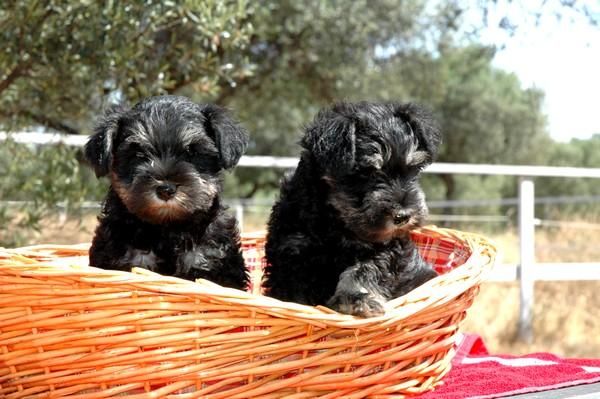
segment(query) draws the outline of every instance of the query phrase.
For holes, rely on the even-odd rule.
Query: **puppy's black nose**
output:
[[[165,183],[160,185],[156,188],[156,193],[159,198],[165,201],[169,200],[169,199],[173,198],[177,190],[177,187],[173,184],[169,183]]]
[[[407,223],[410,219],[410,215],[401,211],[399,212],[398,212],[394,215],[393,220],[394,224],[398,225],[402,225]]]

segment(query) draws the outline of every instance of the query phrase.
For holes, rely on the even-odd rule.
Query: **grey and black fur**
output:
[[[240,248],[240,239],[236,219],[226,213],[220,201],[222,186],[222,171],[234,167],[247,146],[248,133],[232,119],[225,110],[217,106],[197,104],[182,96],[160,96],[146,99],[131,108],[115,106],[107,110],[96,126],[94,132],[85,147],[85,155],[99,177],[108,175],[111,184],[101,212],[90,251],[90,265],[107,269],[128,270],[133,266],[143,267],[161,274],[175,276],[190,280],[201,278],[232,288],[246,289],[248,278]]]
[[[407,104],[362,102],[358,103],[340,103],[321,111],[307,128],[301,143],[303,150],[298,166],[293,175],[284,179],[279,200],[273,208],[268,225],[265,279],[266,294],[279,299],[311,305],[326,305],[342,313],[367,317],[384,314],[384,303],[415,288],[436,275],[431,266],[422,259],[409,236],[409,231],[422,223],[428,214],[424,195],[418,181],[421,171],[434,160],[440,141],[440,132],[431,115],[417,105]]]

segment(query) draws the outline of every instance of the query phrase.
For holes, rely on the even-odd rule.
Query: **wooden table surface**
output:
[[[508,396],[505,398],[524,399],[570,399],[574,398],[583,399],[600,399],[600,382],[598,383],[586,384],[570,387],[532,393]]]

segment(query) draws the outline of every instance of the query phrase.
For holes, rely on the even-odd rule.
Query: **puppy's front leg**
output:
[[[380,284],[381,278],[381,272],[375,264],[363,263],[351,267],[345,270],[340,276],[335,293],[331,299],[327,303],[330,308],[342,313],[363,317],[371,317],[381,315],[385,313],[384,305],[388,296]]]
[[[216,274],[226,255],[224,251],[218,247],[214,248],[210,246],[198,245],[191,249],[186,251],[178,255],[176,263],[176,270],[175,275],[189,280],[202,279],[207,279],[213,281],[218,277]]]
[[[193,281],[197,279],[206,279],[222,286],[244,290],[247,286],[248,280],[244,265],[244,261],[241,253],[237,246],[230,244],[221,243],[218,247],[214,242],[212,245],[198,245],[191,249],[180,254],[177,258],[175,276]]]
[[[149,250],[142,250],[131,247],[130,246],[124,256],[115,261],[115,264],[120,266],[122,268],[140,267],[154,272],[159,272],[159,263],[161,263],[160,259],[155,255],[153,251]]]
[[[160,272],[159,267],[163,262],[150,248],[142,249],[137,248],[134,244],[136,237],[140,235],[139,230],[132,229],[127,225],[110,217],[104,217],[100,222],[96,230],[89,253],[89,265],[105,269],[112,270],[130,271],[132,267],[141,267],[156,272]]]

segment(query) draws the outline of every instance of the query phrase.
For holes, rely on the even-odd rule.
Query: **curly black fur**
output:
[[[423,222],[427,214],[424,195],[418,183],[419,174],[435,157],[440,141],[439,131],[430,115],[414,104],[379,104],[363,102],[355,104],[341,103],[320,112],[305,132],[302,142],[303,150],[299,164],[293,175],[283,180],[280,199],[273,208],[269,222],[266,248],[267,266],[265,272],[266,294],[283,300],[312,305],[326,305],[341,312],[365,317],[382,314],[387,300],[403,295],[436,275],[431,266],[423,260],[409,237],[409,231]]]
[[[110,108],[97,124],[94,134],[85,146],[85,154],[99,177],[109,175],[111,185],[104,203],[90,251],[90,265],[108,269],[129,270],[133,266],[143,267],[162,274],[193,280],[203,278],[224,286],[243,289],[247,286],[248,278],[240,248],[240,238],[236,220],[226,213],[219,199],[222,188],[222,171],[233,167],[241,156],[248,142],[248,134],[222,109],[213,105],[198,105],[184,97],[162,96],[145,99],[130,109],[120,106]]]

